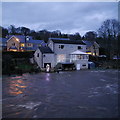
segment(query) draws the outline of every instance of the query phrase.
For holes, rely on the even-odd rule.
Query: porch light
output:
[[[86,53],[91,55],[93,53],[90,52],[86,52]]]
[[[12,51],[16,52],[18,50],[13,49],[9,50]]]
[[[25,47],[25,44],[23,43],[21,43],[21,47]]]

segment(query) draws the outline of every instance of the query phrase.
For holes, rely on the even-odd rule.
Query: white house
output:
[[[34,59],[39,67],[41,68],[45,68],[47,64],[49,64],[51,68],[52,66],[52,69],[55,65],[54,56],[54,52],[48,47],[46,46],[42,47],[44,46],[40,47],[35,51],[34,55]]]
[[[81,42],[83,41],[77,40],[75,41],[63,38],[49,38],[48,42],[48,46],[43,48],[44,47],[40,47],[35,51],[34,58],[40,68],[42,67],[46,67],[47,63],[48,64],[52,67],[55,67],[58,63],[69,64],[74,63],[76,66],[77,69],[78,63],[81,69],[88,68],[88,54],[86,52],[86,47],[85,43]],[[46,53],[46,48],[49,51],[47,52]]]

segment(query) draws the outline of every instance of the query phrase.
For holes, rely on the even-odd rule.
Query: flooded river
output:
[[[56,73],[46,73],[30,74],[26,73],[21,76],[14,75],[9,77],[3,76],[2,82],[3,94],[2,104],[3,106],[3,118],[114,118],[118,117],[118,71],[116,70],[98,70],[100,71],[95,70],[91,71],[92,70],[83,70],[79,71],[71,71]]]

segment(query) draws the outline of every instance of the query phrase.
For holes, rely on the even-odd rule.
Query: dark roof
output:
[[[31,43],[40,44],[44,43],[43,44],[45,43],[44,40],[32,40],[34,39],[30,40]]]
[[[40,49],[39,50],[43,53],[55,53],[47,46],[42,47],[44,46],[42,46],[38,48]]]
[[[94,43],[94,41],[82,40],[87,46],[88,47],[92,46]]]
[[[68,38],[48,38],[51,40],[71,40]]]
[[[28,43],[30,43],[41,44],[45,42],[42,40],[35,40],[30,36],[28,36],[29,38],[28,42],[26,39],[27,44]],[[10,34],[9,39],[12,37],[15,37],[19,39],[21,43],[25,43],[25,36],[23,35],[11,35]]]
[[[0,38],[0,42],[5,43],[6,43],[8,39],[6,38]]]
[[[51,40],[55,43],[68,44],[80,44],[85,45],[85,43],[84,43],[80,40],[70,40],[66,39],[68,40],[64,40],[58,39],[60,40],[56,39],[49,39]]]

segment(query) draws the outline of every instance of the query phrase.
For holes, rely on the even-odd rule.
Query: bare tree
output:
[[[106,53],[109,59],[110,58],[111,58],[118,53],[114,52],[117,51],[118,47],[117,42],[118,44],[118,36],[120,33],[120,23],[115,19],[107,19],[109,20],[104,21],[100,28],[98,29],[98,33],[99,37],[103,38],[104,43],[105,45]]]
[[[0,26],[0,33],[1,31],[0,37],[1,37],[5,38],[8,34],[8,30],[5,28]]]
[[[16,33],[16,29],[14,25],[10,25],[8,28],[8,32],[13,35]]]
[[[104,21],[100,28],[98,30],[98,35],[103,38],[107,38],[112,37],[117,38],[118,35],[120,30],[120,23],[115,19],[109,19],[105,21]]]
[[[30,29],[25,27],[20,27],[21,31],[21,34],[25,35],[29,35],[30,33]]]

